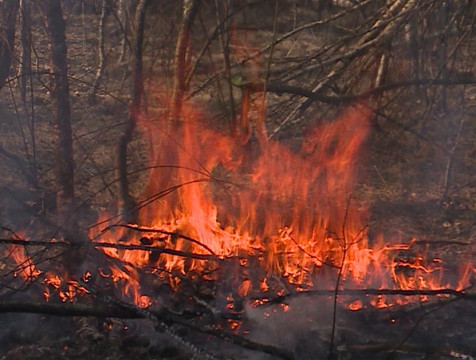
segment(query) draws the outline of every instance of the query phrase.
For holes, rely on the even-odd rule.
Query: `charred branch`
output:
[[[216,261],[222,261],[215,255],[201,254],[165,248],[141,245],[130,245],[113,243],[99,242],[93,242],[82,244],[62,242],[36,241],[31,241],[16,239],[0,239],[0,243],[7,244],[36,247],[41,246],[53,248],[55,247],[76,249],[82,247],[91,246],[97,248],[112,248],[124,250],[128,250],[149,251],[158,254],[168,254],[187,258],[191,258],[199,260]]]
[[[476,300],[476,293],[472,292],[461,291],[453,289],[443,289],[431,290],[427,289],[417,290],[389,289],[344,289],[339,291],[339,296],[351,295],[358,296],[386,295],[391,296],[436,296],[447,295],[456,297],[462,299],[474,301]],[[254,298],[254,300],[259,302],[263,306],[268,306],[278,304],[282,304],[292,299],[301,297],[318,296],[335,296],[335,290],[310,290],[296,293],[292,293],[272,298],[266,297]]]

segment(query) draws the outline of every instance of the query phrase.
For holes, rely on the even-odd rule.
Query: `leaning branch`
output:
[[[368,98],[385,92],[391,90],[408,87],[417,86],[447,86],[470,85],[476,84],[476,77],[469,76],[453,79],[416,79],[407,81],[397,82],[380,86],[364,92],[360,94],[350,95],[340,95],[332,96],[324,95],[318,92],[314,92],[311,90],[300,87],[277,82],[272,82],[268,84],[267,91],[278,94],[283,94],[285,93],[305,97],[319,102],[337,105],[340,104]]]
[[[91,242],[88,244],[96,248],[111,248],[123,250],[133,250],[148,251],[159,254],[166,254],[195,259],[199,260],[214,261],[222,261],[219,257],[215,255],[201,254],[177,250],[173,249],[141,245],[132,245],[101,242]],[[10,239],[2,238],[0,241],[1,244],[8,244],[26,246],[62,247],[79,247],[87,244],[81,244],[62,242],[36,241],[32,241],[17,239]]]

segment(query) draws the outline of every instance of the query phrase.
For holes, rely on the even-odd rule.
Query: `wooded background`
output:
[[[314,126],[329,123],[350,106],[362,104],[372,110],[371,129],[359,170],[362,175],[354,196],[371,209],[370,241],[378,231],[408,240],[415,236],[423,242],[439,244],[438,249],[456,262],[472,256],[476,237],[476,90],[475,35],[476,3],[469,0],[176,0],[2,0],[0,6],[0,225],[3,238],[29,237],[46,241],[61,237],[71,243],[88,243],[88,230],[103,212],[129,223],[137,222],[137,209],[144,204],[143,191],[151,168],[148,141],[154,132],[182,124],[184,106],[197,107],[207,127],[232,137],[253,155],[267,141],[278,141],[293,150],[299,147],[304,135]],[[71,274],[79,273],[86,254],[78,247],[58,259]],[[0,276],[3,291],[11,290],[10,273]],[[144,317],[139,313],[122,308],[121,316]],[[10,260],[0,258],[0,271]],[[332,356],[335,332],[333,328],[330,350]]]
[[[455,217],[471,218],[475,215],[474,140],[475,65],[473,40],[475,7],[471,1],[240,1],[23,1],[7,0],[1,2],[0,71],[2,144],[2,223],[8,226],[43,217],[66,230],[76,227],[82,215],[102,208],[129,209],[134,207],[144,173],[128,177],[144,164],[144,133],[136,127],[139,116],[154,118],[155,123],[176,121],[183,102],[200,102],[207,110],[214,127],[252,143],[264,137],[290,143],[296,143],[310,125],[329,120],[354,101],[366,101],[374,112],[369,158],[369,175],[363,188],[376,210],[403,213],[407,205],[413,214],[430,209],[437,222],[428,227],[456,231],[453,235],[470,236],[471,229]],[[264,93],[267,97],[264,126],[240,120],[247,98],[256,99]]]

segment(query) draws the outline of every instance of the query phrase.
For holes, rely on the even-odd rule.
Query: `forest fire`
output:
[[[185,119],[182,125],[156,132],[150,141],[153,154],[149,180],[145,187],[144,202],[139,211],[139,226],[134,224],[124,225],[111,223],[105,213],[99,222],[107,231],[98,232],[98,225],[89,233],[92,239],[101,239],[101,250],[116,263],[98,268],[99,275],[115,284],[125,297],[143,309],[155,303],[141,284],[141,272],[150,273],[177,290],[184,279],[222,280],[230,282],[228,308],[233,309],[233,297],[245,298],[259,294],[282,295],[287,291],[274,277],[286,282],[298,292],[315,289],[352,288],[413,290],[464,289],[474,271],[471,263],[464,264],[456,285],[446,277],[441,259],[427,259],[423,254],[412,254],[406,259],[398,259],[402,254],[409,253],[414,241],[404,244],[394,244],[381,238],[371,242],[367,234],[368,210],[352,196],[358,175],[358,156],[369,129],[370,110],[364,104],[356,104],[345,111],[338,119],[309,131],[298,151],[293,151],[278,142],[267,142],[253,153],[234,138],[203,127],[195,110],[184,109]],[[78,292],[88,293],[78,283],[49,272],[45,275],[45,299],[49,299],[53,290],[63,302],[72,301]],[[18,273],[27,281],[42,274],[20,246],[12,245],[10,254],[22,270]],[[411,297],[378,295],[369,300],[368,305],[377,308],[384,308],[412,301]],[[359,299],[348,302],[349,310],[356,311],[367,306]],[[428,299],[426,295],[416,296],[420,302]],[[221,267],[232,268],[224,271]]]
[[[333,121],[312,129],[303,140],[299,151],[294,151],[278,142],[260,143],[260,149],[251,151],[234,138],[204,127],[195,109],[184,109],[184,123],[156,132],[150,137],[152,151],[150,176],[143,195],[143,203],[138,212],[138,225],[113,223],[105,213],[98,223],[108,231],[98,231],[99,226],[94,227],[89,235],[113,263],[98,267],[99,276],[113,283],[124,298],[142,308],[150,307],[155,301],[141,282],[141,273],[147,273],[178,291],[184,280],[224,281],[229,283],[226,310],[234,311],[236,297],[281,296],[293,288],[297,293],[318,289],[387,289],[417,291],[453,288],[460,291],[468,285],[474,270],[472,263],[464,264],[457,283],[451,283],[440,259],[428,259],[425,254],[410,253],[415,240],[405,244],[388,242],[381,237],[373,241],[368,238],[368,211],[364,205],[352,196],[358,176],[358,157],[369,130],[370,111],[364,104],[355,104]],[[56,292],[63,302],[73,301],[78,293],[89,293],[77,282],[48,271],[44,280],[46,301]],[[368,306],[381,309],[416,300],[427,301],[428,295],[391,296],[379,294],[373,297],[366,303],[359,299],[346,299],[348,308],[354,312]],[[12,245],[9,254],[22,270],[18,273],[28,282],[42,273],[19,245]],[[86,282],[92,277],[89,273],[82,278]],[[266,298],[252,304],[266,303]]]
[[[476,80],[473,61],[475,5],[467,1],[247,1],[50,0],[30,1],[4,0],[0,9],[0,126],[3,135],[0,142],[0,253],[0,345],[3,358],[126,359],[190,358],[199,359],[357,359],[476,358],[474,326],[476,264],[474,260],[476,236],[475,132]]]
[[[456,286],[461,291],[468,282],[473,265],[465,264],[464,275],[457,285],[451,284],[445,276],[441,261],[427,259],[418,253],[405,260],[397,258],[401,253],[408,252],[413,243],[396,244],[380,239],[371,243],[367,235],[368,210],[351,196],[358,176],[358,156],[369,129],[370,110],[364,104],[357,104],[344,112],[338,119],[309,131],[298,151],[293,151],[278,142],[266,142],[253,154],[235,139],[214,130],[206,129],[200,124],[196,110],[184,109],[184,124],[156,132],[151,141],[153,152],[150,176],[143,195],[144,203],[139,212],[139,225],[118,226],[110,223],[107,232],[92,232],[89,237],[110,243],[119,243],[134,246],[150,246],[152,250],[106,248],[102,250],[109,256],[121,261],[123,267],[111,266],[108,276],[122,287],[123,292],[137,304],[143,307],[152,303],[140,287],[139,269],[153,273],[176,289],[184,278],[200,277],[213,280],[225,275],[231,286],[238,289],[234,296],[244,297],[270,291],[278,295],[284,292],[282,286],[270,286],[276,276],[300,291],[321,288],[333,289],[337,280],[352,288],[367,288],[413,290],[440,289]],[[380,296],[370,300],[370,306],[381,308],[411,300]],[[231,272],[220,269],[225,261],[238,263]],[[359,310],[363,306],[359,299],[348,306],[352,310]]]

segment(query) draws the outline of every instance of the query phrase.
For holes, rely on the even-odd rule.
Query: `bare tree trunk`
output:
[[[14,46],[15,32],[15,26],[19,4],[19,0],[4,0],[0,6],[2,6],[2,13],[3,17],[2,22],[0,25],[0,89],[8,77],[11,65]]]
[[[100,19],[98,35],[99,36],[98,53],[99,62],[98,67],[97,73],[89,95],[89,101],[91,104],[95,104],[95,99],[96,93],[99,87],[104,72],[105,66],[105,57],[104,40],[104,36],[105,24],[107,16],[109,12],[109,6],[106,0],[103,0],[102,6],[101,19]]]
[[[27,96],[27,84],[30,83],[29,93],[30,95],[30,113],[26,111],[28,118],[28,126],[30,134],[32,154],[31,171],[31,175],[34,187],[38,187],[37,165],[36,156],[37,158],[35,128],[35,115],[33,99],[33,90],[31,64],[32,47],[31,34],[31,30],[30,26],[31,22],[31,3],[27,0],[20,0],[21,28],[20,38],[21,42],[20,57],[20,65],[18,73],[19,87],[21,96],[25,109],[28,109]]]
[[[230,26],[229,21],[226,21],[224,25],[224,31],[219,33],[219,39],[223,55],[225,66],[225,75],[228,80],[227,83],[227,87],[230,109],[230,131],[233,136],[236,136],[238,131],[237,126],[238,126],[236,117],[235,112],[235,104],[233,94],[233,85],[231,81],[231,64],[229,44],[229,36]],[[228,18],[231,8],[229,1],[223,1],[224,15],[219,15],[221,14],[220,7],[220,2],[217,0],[215,0],[215,5],[217,17],[216,20],[218,27],[220,23],[220,18]]]
[[[70,108],[69,87],[67,61],[67,48],[65,34],[65,23],[63,19],[61,0],[42,0],[41,3],[45,13],[52,58],[51,64],[53,81],[52,98],[53,105],[52,112],[52,117],[55,128],[57,132],[56,179],[57,187],[57,208],[60,225],[63,227],[63,235],[74,241],[75,236],[71,237],[75,228],[73,215],[74,199],[74,170]]]
[[[408,24],[408,40],[409,50],[411,61],[411,71],[412,79],[419,79],[421,70],[420,68],[419,45],[418,22],[417,13],[411,18]]]
[[[169,119],[164,123],[164,127],[172,134],[177,135],[176,131],[181,131],[180,120],[182,113],[182,109],[183,101],[187,86],[186,87],[188,65],[187,56],[189,49],[190,29],[197,11],[198,4],[198,0],[184,0],[183,5],[183,19],[178,32],[174,57],[173,91],[169,108]],[[162,147],[162,151],[157,153],[157,157],[154,160],[154,166],[160,166],[167,165],[170,167],[160,168],[160,175],[157,170],[153,170],[145,190],[147,194],[163,191],[170,188],[176,176],[176,169],[172,166],[178,164],[178,156],[176,144],[172,139],[166,139]],[[168,200],[170,204],[176,204],[177,199],[177,192],[168,193]],[[145,216],[141,216],[141,220],[147,223],[150,215],[146,213]]]
[[[173,90],[171,104],[171,118],[176,126],[179,119],[181,114],[183,100],[186,89],[185,87],[187,74],[187,53],[189,48],[190,32],[191,27],[196,14],[199,2],[198,0],[184,0],[183,9],[183,20],[177,37],[175,53],[174,66]]]
[[[130,28],[129,24],[131,5],[131,1],[127,0],[119,0],[118,8],[118,19],[121,23],[122,33],[121,46],[121,50],[120,55],[118,59],[118,63],[122,63],[125,59],[127,44],[128,43],[127,36],[128,31],[126,30]]]
[[[29,25],[31,20],[30,11],[30,3],[26,0],[20,0],[21,26],[21,32],[20,36],[21,42],[20,64],[19,75],[20,92],[24,103],[26,102],[26,91],[27,77],[31,70],[31,39]]]
[[[443,29],[443,32],[441,36],[441,42],[439,59],[440,61],[439,68],[441,80],[442,78],[445,82],[448,78],[448,69],[447,65],[448,49],[448,41],[447,37],[449,32],[447,28],[449,20],[450,6],[449,1],[445,1],[441,3],[440,16],[441,29]],[[446,87],[444,84],[441,88],[440,99],[441,105],[441,109],[445,112],[447,112],[447,94]]]
[[[139,114],[142,101],[143,90],[142,55],[143,37],[146,9],[149,2],[148,0],[140,0],[135,12],[135,36],[133,60],[132,89],[132,96],[127,126],[119,142],[118,155],[118,164],[120,191],[120,195],[122,202],[122,217],[125,222],[137,222],[136,202],[130,193],[130,189],[127,174],[127,158],[128,154],[127,149],[128,145],[131,140],[137,124],[137,117]]]

